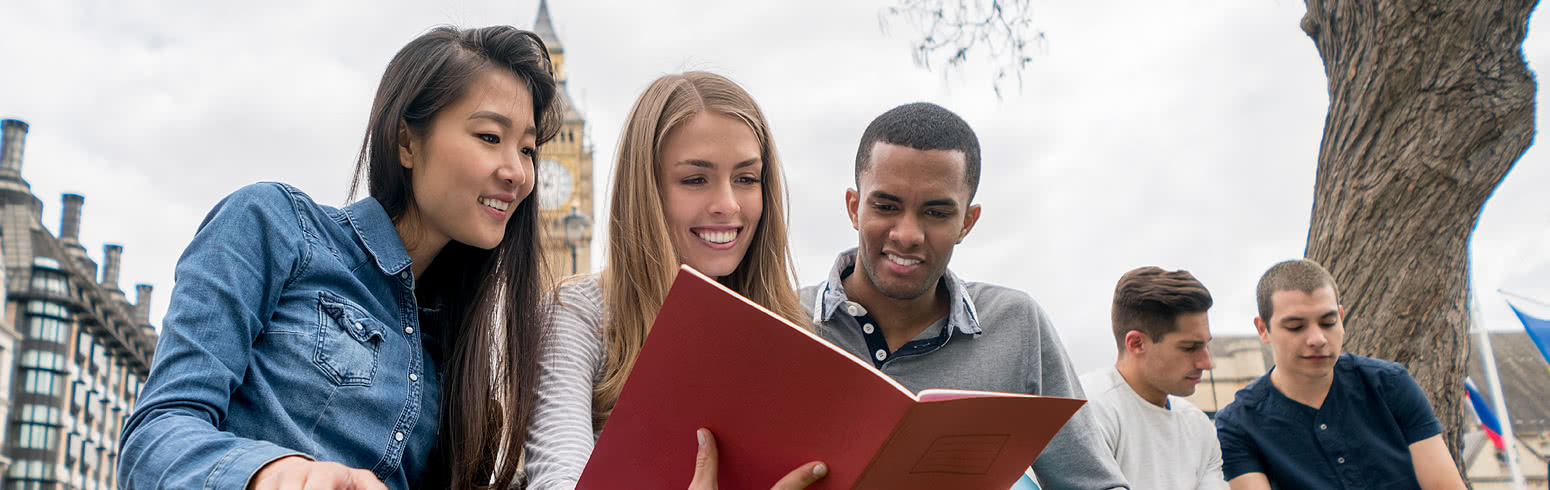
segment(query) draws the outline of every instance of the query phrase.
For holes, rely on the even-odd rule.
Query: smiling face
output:
[[[1262,318],[1255,318],[1255,324],[1262,342],[1271,344],[1277,369],[1301,379],[1314,380],[1330,376],[1337,359],[1342,352],[1343,331],[1343,308],[1339,306],[1334,289],[1324,285],[1310,293],[1294,290],[1278,290],[1271,293],[1272,317],[1268,323]]]
[[[1181,313],[1176,316],[1177,330],[1163,335],[1155,344],[1139,331],[1131,331],[1140,341],[1145,343],[1145,348],[1136,356],[1140,362],[1140,371],[1147,384],[1155,390],[1158,398],[1165,398],[1164,394],[1186,397],[1194,393],[1204,371],[1213,367],[1207,345],[1211,338],[1206,312]]]
[[[666,134],[659,158],[658,179],[669,236],[680,261],[711,277],[731,275],[742,261],[757,230],[763,211],[762,183],[763,169],[760,144],[752,129],[740,119],[712,112],[702,112],[692,116]]]
[[[416,246],[439,248],[449,240],[484,249],[492,248],[501,243],[510,214],[532,192],[537,138],[531,93],[514,74],[501,70],[487,70],[470,83],[461,97],[438,112],[423,131],[401,130],[400,163],[409,170],[415,205],[405,237]]]
[[[915,300],[931,291],[945,272],[955,245],[966,236],[979,216],[979,206],[969,204],[972,190],[967,182],[964,152],[956,150],[922,150],[878,141],[872,148],[869,164],[858,178],[859,189],[847,191],[846,199],[849,215],[859,235],[857,265],[872,289],[886,297],[898,300]]]

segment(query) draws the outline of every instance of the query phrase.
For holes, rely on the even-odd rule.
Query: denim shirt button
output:
[[[874,325],[870,323],[866,323],[863,327],[863,332],[866,334],[872,334],[875,330]]]
[[[401,273],[400,272],[400,277],[404,280],[408,280],[412,279],[412,274],[411,272],[407,270]]]
[[[409,379],[411,382],[415,382],[418,380],[418,376],[414,373],[410,373],[409,375]]]
[[[1339,464],[1343,464],[1345,463],[1345,459],[1344,457],[1341,457],[1337,458],[1337,463]]]
[[[405,327],[404,330],[405,334],[412,335],[414,331],[414,327]]]
[[[394,436],[395,441],[403,441],[405,436],[403,432],[396,432],[395,431]]]

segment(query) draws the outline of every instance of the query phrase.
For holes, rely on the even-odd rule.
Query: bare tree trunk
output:
[[[1313,212],[1305,255],[1326,265],[1335,276],[1346,311],[1347,351],[1404,363],[1430,398],[1456,462],[1460,463],[1462,385],[1471,346],[1467,334],[1468,242],[1484,203],[1533,140],[1535,83],[1521,52],[1534,0],[1306,0],[1308,11],[1302,22],[1325,64],[1331,102],[1319,155]]]

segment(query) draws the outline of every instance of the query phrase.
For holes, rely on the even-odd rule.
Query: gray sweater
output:
[[[898,352],[884,356],[881,370],[912,391],[934,388],[968,389],[1075,398],[1086,398],[1066,352],[1048,316],[1025,292],[983,283],[963,283],[949,270],[943,277],[950,295],[950,312],[944,329],[928,328]],[[1042,490],[1129,488],[1117,464],[1102,442],[1093,414],[1085,408],[1071,418],[1032,465]],[[839,255],[827,281],[801,290],[802,302],[824,338],[859,358],[873,362],[879,354],[870,351],[858,317],[866,314],[864,306],[848,301],[841,280],[854,267],[855,250]]]

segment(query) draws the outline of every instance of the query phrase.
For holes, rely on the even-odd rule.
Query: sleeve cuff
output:
[[[251,441],[229,451],[216,463],[204,485],[205,489],[247,489],[250,481],[260,468],[269,463],[284,457],[293,456],[301,456],[310,460],[314,458],[301,452],[282,447],[266,441]]]

